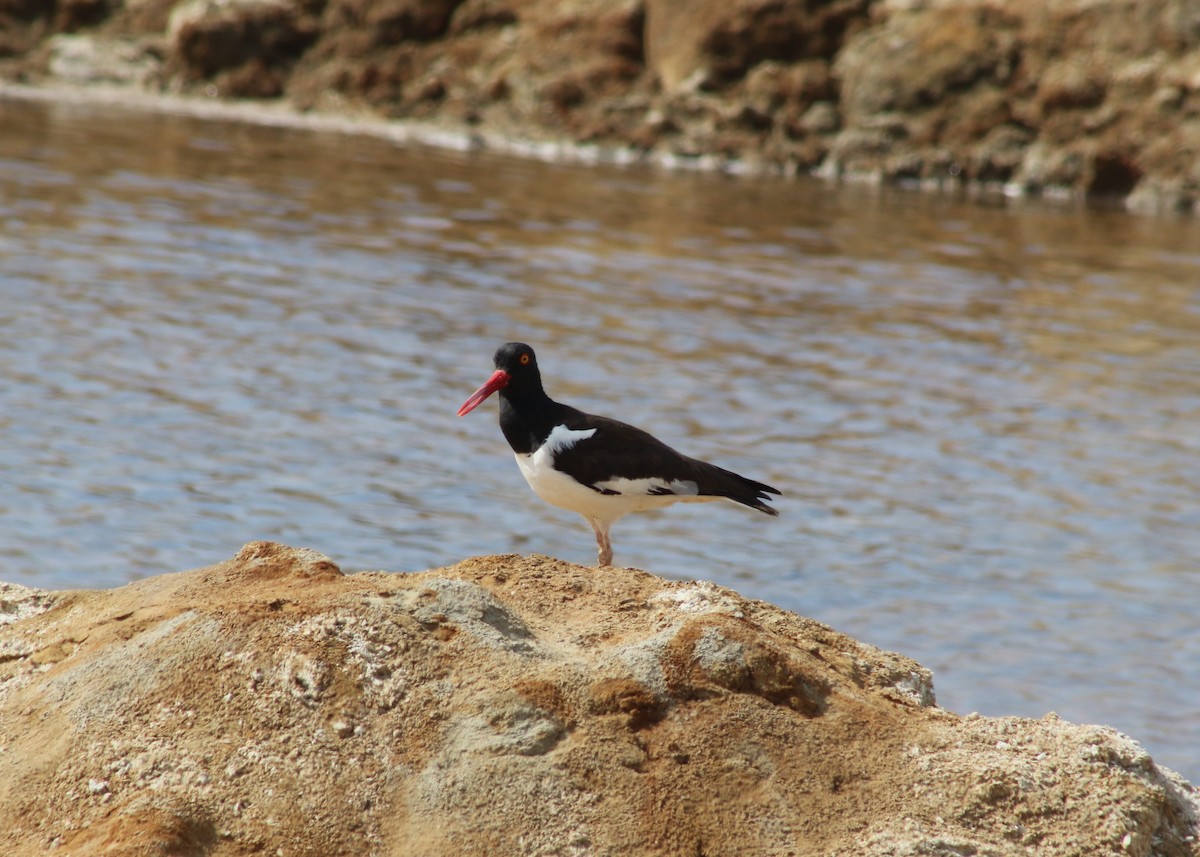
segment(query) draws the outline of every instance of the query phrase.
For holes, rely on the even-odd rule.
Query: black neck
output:
[[[500,411],[499,420],[502,431],[514,452],[521,454],[531,453],[542,445],[554,427],[562,422],[561,413],[566,407],[554,402],[539,385],[535,388],[507,389],[499,391]]]

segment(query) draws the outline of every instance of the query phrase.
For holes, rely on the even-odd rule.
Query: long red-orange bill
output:
[[[460,417],[468,413],[484,401],[496,391],[505,387],[509,383],[510,377],[508,373],[500,369],[496,369],[484,385],[473,393],[460,408],[456,414]]]

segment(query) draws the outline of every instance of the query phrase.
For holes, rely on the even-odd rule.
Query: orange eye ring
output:
[[[530,354],[526,352],[521,354],[518,359],[521,365],[529,365],[531,358]]]

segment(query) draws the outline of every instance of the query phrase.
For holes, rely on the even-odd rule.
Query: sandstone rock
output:
[[[0,625],[4,625],[42,613],[54,606],[58,598],[53,593],[13,584],[0,582]]]
[[[851,37],[834,64],[842,84],[843,131],[822,168],[826,174],[866,173],[882,180],[935,174],[948,152],[962,182],[1005,183],[1027,193],[1125,198],[1144,180],[1167,191],[1172,209],[1192,209],[1200,198],[1200,184],[1191,174],[1193,147],[1178,144],[1165,159],[1151,155],[1163,133],[1194,142],[1200,126],[1181,104],[1173,83],[1188,73],[1200,48],[1200,16],[1188,1],[1121,0],[1104,4],[1025,0],[1002,4],[947,0],[880,4],[874,24]],[[862,146],[864,125],[883,111],[900,117],[905,129],[869,148]],[[1138,203],[1161,195],[1146,189]]]
[[[157,77],[163,64],[156,47],[143,41],[131,39],[110,39],[89,35],[63,35],[53,37],[49,43],[49,71],[52,76],[62,81],[78,84],[106,83],[144,86]]]
[[[104,591],[51,593],[0,586],[0,851],[6,855],[91,854],[694,854],[896,855],[907,854],[1071,855],[1117,853],[1179,857],[1200,854],[1197,793],[1130,740],[1108,729],[1059,721],[959,717],[935,707],[929,673],[911,660],[866,646],[817,623],[703,582],[668,582],[633,569],[587,569],[543,557],[486,557],[419,574],[366,573],[347,576],[317,553],[256,542],[223,564]]]
[[[1014,73],[1016,41],[1012,33],[1014,23],[1010,16],[984,8],[948,7],[895,16],[883,26],[864,31],[839,54],[836,69],[842,83],[843,107],[849,116],[859,119],[890,111],[909,111],[945,104],[949,94],[974,87],[983,81],[1003,83]]]
[[[818,58],[826,59],[836,54],[848,29],[864,19],[870,0],[717,0],[696,3],[686,0],[646,0],[646,35],[648,63],[669,93],[677,90],[688,80],[710,80],[711,87],[742,78],[753,66],[770,61],[798,62]]]
[[[187,80],[211,80],[228,95],[248,97],[273,97],[283,94],[285,71],[317,38],[317,25],[298,0],[188,0],[173,9],[168,22],[168,37],[172,61]]]

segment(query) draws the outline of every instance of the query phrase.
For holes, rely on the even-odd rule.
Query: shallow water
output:
[[[102,587],[227,559],[247,540],[272,539],[321,549],[347,569],[421,570],[480,553],[539,552],[590,564],[595,544],[583,520],[540,504],[526,488],[495,423],[494,402],[459,420],[455,409],[489,374],[494,346],[517,337],[535,345],[552,396],[640,425],[686,451],[780,487],[780,519],[714,503],[624,519],[613,530],[617,561],[669,576],[710,578],[914,657],[934,671],[939,701],[949,709],[1109,723],[1141,740],[1159,762],[1200,779],[1200,224],[1039,206],[996,206],[803,182],[547,165],[476,153],[437,152],[373,139],[102,109],[0,102],[0,461],[7,486],[0,503],[1,579],[46,587]]]

